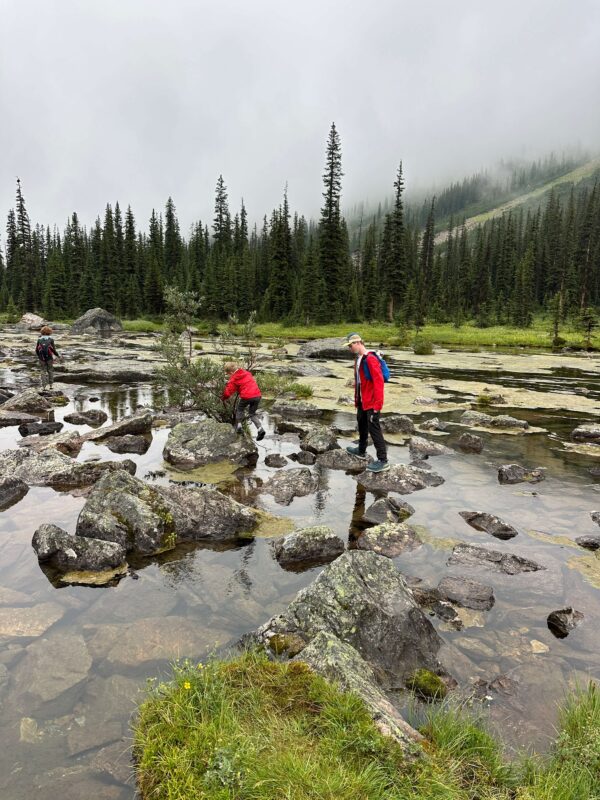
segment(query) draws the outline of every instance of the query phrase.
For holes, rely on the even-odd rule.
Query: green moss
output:
[[[415,671],[411,677],[406,682],[406,686],[422,697],[428,699],[442,699],[446,696],[448,691],[446,686],[439,676],[427,669],[422,668]]]
[[[277,655],[281,655],[285,654],[291,658],[298,654],[306,646],[306,642],[300,637],[294,634],[276,634],[269,639],[269,648]]]
[[[493,404],[493,398],[486,394],[482,393],[477,396],[476,401],[477,405],[482,406],[489,406]]]

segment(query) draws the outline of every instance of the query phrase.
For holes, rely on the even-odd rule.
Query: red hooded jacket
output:
[[[381,411],[384,401],[384,381],[379,360],[372,352],[368,351],[363,357],[360,364],[360,396],[363,410],[368,410]],[[354,368],[355,396],[355,406],[358,406],[359,402],[358,383],[356,373],[356,366],[357,360],[355,360]],[[365,359],[368,359],[368,367],[371,378],[371,381],[367,377],[364,370]]]
[[[241,399],[247,400],[261,397],[261,392],[253,376],[248,370],[238,369],[231,376],[222,395],[222,399],[226,400],[237,392]]]

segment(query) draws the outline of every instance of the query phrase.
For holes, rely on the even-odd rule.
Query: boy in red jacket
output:
[[[376,448],[377,460],[369,464],[366,469],[372,472],[381,472],[389,469],[386,444],[381,430],[379,416],[384,400],[384,381],[379,361],[376,355],[366,349],[361,336],[357,333],[351,333],[346,339],[344,346],[348,347],[355,357],[354,372],[355,405],[357,409],[357,416],[359,435],[359,445],[346,448],[349,453],[361,457],[365,457],[369,434]]]
[[[240,396],[236,409],[235,416],[235,429],[238,434],[243,433],[242,423],[247,408],[249,418],[257,429],[257,441],[262,440],[266,434],[256,413],[261,397],[261,392],[251,372],[237,367],[235,363],[229,362],[224,365],[225,372],[230,376],[221,398],[223,402],[236,393]]]

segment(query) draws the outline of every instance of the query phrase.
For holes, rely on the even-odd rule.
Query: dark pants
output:
[[[248,409],[248,416],[256,428],[260,430],[261,424],[260,419],[256,413],[261,397],[255,397],[257,398],[245,399],[240,398],[237,405],[235,415],[235,419],[238,424],[242,422],[244,418],[246,409]]]
[[[378,460],[383,461],[387,461],[387,450],[380,424],[379,418],[379,414],[370,409],[365,411],[360,403],[357,409],[357,416],[359,436],[359,447],[361,451],[365,452],[368,444],[368,436],[370,435],[376,450]]]

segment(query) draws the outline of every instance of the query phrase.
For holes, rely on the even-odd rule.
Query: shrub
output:
[[[432,343],[430,340],[423,337],[416,337],[413,342],[413,352],[417,355],[430,355],[434,353],[434,348]]]

